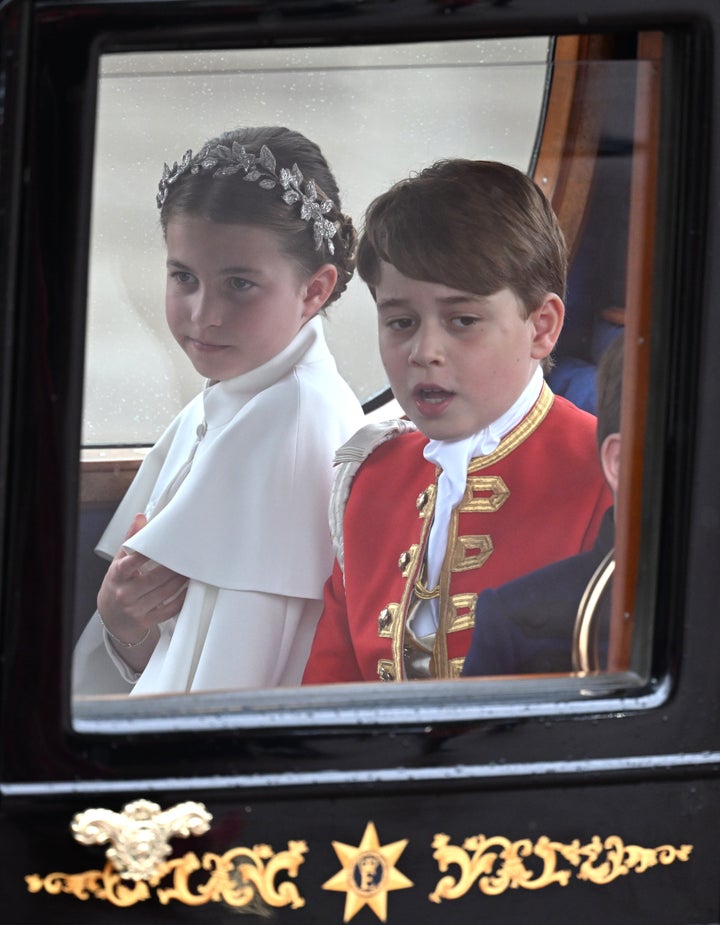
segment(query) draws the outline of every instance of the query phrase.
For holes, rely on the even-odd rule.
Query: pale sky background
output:
[[[528,171],[545,93],[549,41],[545,38],[518,38],[367,47],[235,50],[192,53],[174,52],[103,56],[97,112],[83,436],[84,445],[151,444],[203,384],[167,331],[164,316],[165,255],[155,198],[164,161],[178,161],[189,147],[196,151],[207,139],[237,126],[282,124],[306,134],[320,145],[338,180],[345,210],[360,226],[365,206],[394,182],[442,157],[463,156],[501,160]],[[375,306],[363,283],[357,277],[339,302],[330,307],[325,333],[343,374],[363,401],[383,387],[386,381],[377,350]]]

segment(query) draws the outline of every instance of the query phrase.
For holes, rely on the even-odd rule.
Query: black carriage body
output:
[[[720,85],[720,5],[714,0],[510,0],[504,3],[443,0],[264,1],[0,2],[2,93],[0,180],[1,347],[0,448],[2,583],[0,890],[4,921],[87,922],[231,922],[238,913],[279,922],[570,922],[699,925],[720,922],[717,833],[720,828],[719,670],[720,526],[717,347],[720,342]],[[270,698],[229,718],[222,710],[185,708],[133,722],[73,726],[69,692],[70,641],[64,629],[73,605],[80,428],[95,77],[98,52],[182,48],[338,46],[515,35],[633,34],[662,32],[668,73],[663,91],[673,135],[661,135],[662,166],[657,191],[651,399],[644,453],[646,475],[638,520],[651,524],[653,631],[648,677],[632,690],[608,686],[588,699],[529,694],[475,703],[471,687],[395,702],[386,691],[308,698],[298,707]],[[158,881],[119,880],[105,860],[105,846],[83,847],[70,834],[71,819],[93,806],[114,810],[143,798],[164,807],[199,800],[213,816],[209,832],[173,841],[174,858],[186,860]],[[227,872],[236,848],[245,861],[242,875]]]

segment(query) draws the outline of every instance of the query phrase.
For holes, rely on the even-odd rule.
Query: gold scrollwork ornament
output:
[[[268,907],[289,906],[296,910],[306,904],[295,884],[289,881],[275,882],[281,872],[295,878],[308,847],[304,841],[290,841],[287,850],[275,853],[269,845],[255,845],[252,849],[242,847],[234,848],[221,855],[209,852],[204,854],[201,861],[193,852],[162,862],[155,873],[147,880],[136,880],[128,887],[109,860],[102,871],[92,870],[76,874],[54,872],[43,878],[36,874],[25,876],[28,891],[35,894],[43,890],[53,895],[65,893],[85,901],[92,896],[120,907],[128,907],[151,898],[153,890],[162,906],[174,901],[189,906],[198,906],[213,902],[219,902],[231,907],[265,913]],[[197,873],[202,870],[209,873],[205,881],[197,879]]]
[[[603,885],[629,872],[642,873],[659,863],[665,865],[689,859],[693,845],[682,845],[678,848],[670,845],[648,848],[626,844],[617,836],[609,836],[603,841],[596,835],[584,846],[577,838],[567,845],[542,836],[534,842],[529,839],[512,841],[502,836],[487,837],[481,834],[467,838],[462,847],[450,844],[450,836],[440,833],[435,835],[432,846],[440,870],[443,874],[454,864],[459,870],[459,876],[446,875],[440,879],[429,899],[437,904],[446,899],[456,899],[466,894],[476,880],[481,892],[487,895],[498,895],[509,888],[540,889],[555,883],[566,887],[572,876],[572,869],[561,869],[561,861],[577,869],[576,878]],[[532,858],[538,859],[528,866],[525,862]]]
[[[289,906],[294,909],[303,907],[305,902],[294,883],[286,881],[276,885],[275,880],[278,874],[284,872],[296,878],[308,847],[304,841],[289,841],[288,850],[275,853],[269,845],[255,845],[252,849],[241,847],[231,849],[222,855],[207,853],[203,856],[202,869],[212,871],[207,883],[199,886],[196,893],[192,892],[188,876],[201,866],[196,857],[194,867],[188,864],[189,856],[167,862],[167,872],[174,872],[172,887],[158,889],[158,898],[163,905],[174,899],[188,905],[200,905],[210,901],[223,902],[232,907],[270,906],[277,907]]]

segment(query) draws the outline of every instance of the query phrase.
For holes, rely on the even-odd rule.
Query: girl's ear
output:
[[[338,276],[338,271],[335,265],[328,263],[323,265],[310,277],[304,283],[304,293],[303,297],[304,305],[302,316],[307,321],[319,312],[334,290]]]
[[[534,359],[542,360],[551,353],[559,337],[564,321],[565,308],[562,300],[556,293],[547,293],[541,305],[531,312],[530,317],[534,330],[531,355]]]

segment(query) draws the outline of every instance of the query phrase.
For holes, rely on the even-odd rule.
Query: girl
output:
[[[77,643],[74,659],[74,693],[84,695],[125,692],[139,694],[298,684],[300,680],[321,608],[322,588],[333,563],[327,515],[333,453],[363,422],[361,406],[338,372],[325,342],[319,313],[342,294],[353,272],[356,235],[350,219],[342,214],[336,182],[318,146],[296,132],[280,127],[236,130],[209,141],[195,157],[190,150],[171,168],[165,165],[157,198],[167,251],[166,317],[173,336],[208,383],[202,392],[182,411],[148,455],[97,548],[112,560],[98,595],[98,609]]]

